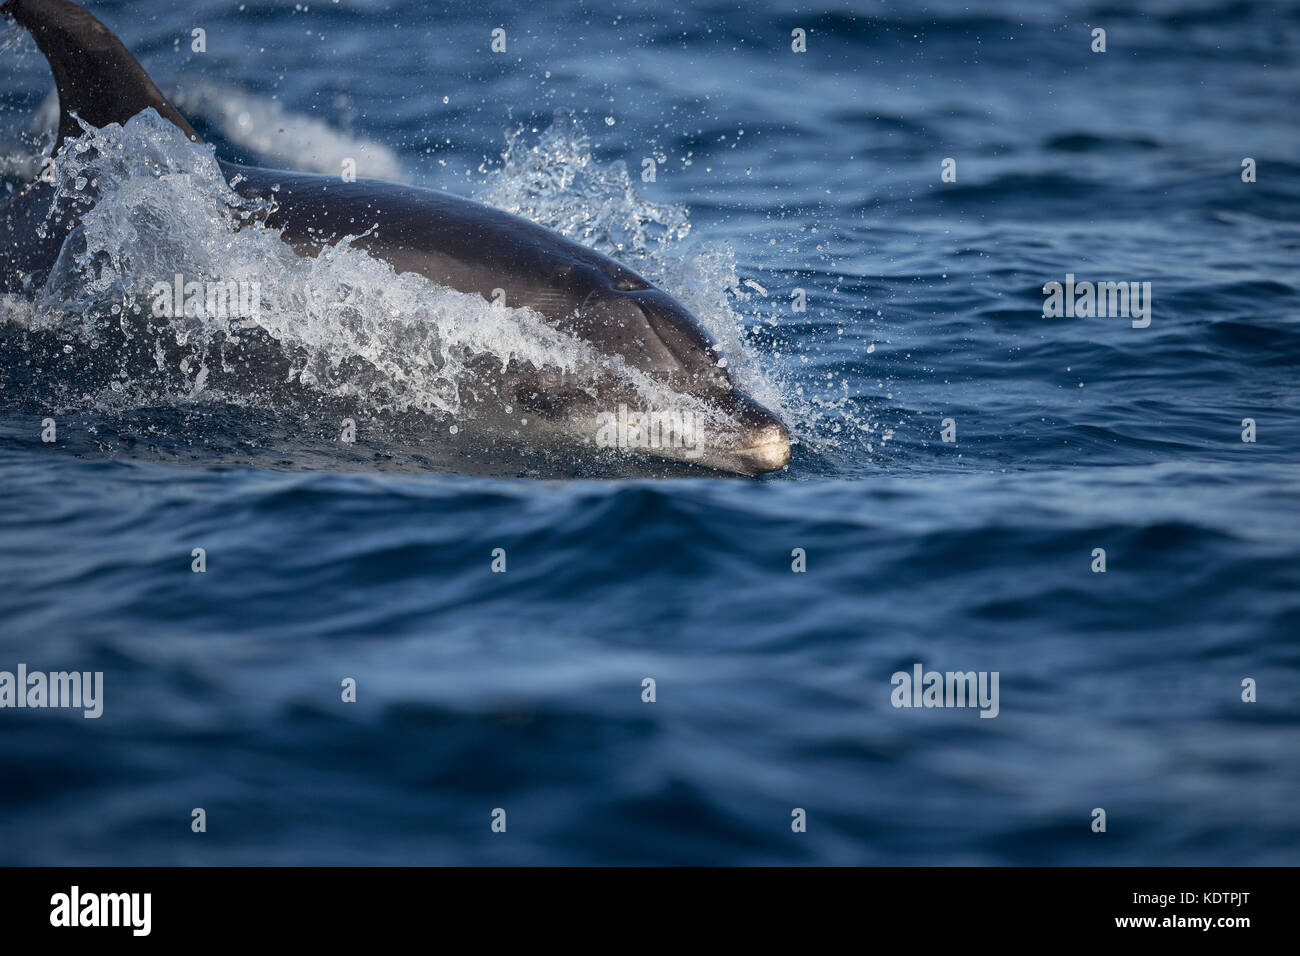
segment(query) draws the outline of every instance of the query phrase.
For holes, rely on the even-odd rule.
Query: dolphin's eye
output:
[[[649,284],[634,274],[629,272],[616,274],[613,278],[613,286],[616,290],[623,291],[639,291],[651,288]]]

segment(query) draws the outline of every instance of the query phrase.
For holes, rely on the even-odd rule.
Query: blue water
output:
[[[1257,2],[905,4],[796,5],[502,4],[150,2],[93,5],[223,156],[282,166],[313,161],[285,139],[372,146],[404,181],[528,205],[500,159],[517,132],[526,150],[560,127],[587,136],[597,171],[626,165],[645,208],[687,210],[691,230],[660,262],[721,262],[681,281],[715,280],[754,376],[778,399],[798,438],[788,470],[756,481],[680,472],[593,478],[579,465],[490,474],[431,460],[409,433],[341,448],[304,410],[199,393],[119,400],[77,376],[105,359],[67,330],[61,359],[33,348],[32,314],[10,300],[0,310],[0,668],[104,671],[104,714],[0,709],[0,863],[1294,864],[1300,861],[1300,518],[1300,172],[1294,93],[1300,85],[1300,6]],[[1043,285],[1067,275],[1153,284],[1150,327],[1121,318],[1043,318]],[[1000,713],[891,706],[892,673],[924,668],[1000,673]],[[45,65],[28,41],[4,49],[0,120],[14,168],[40,151],[27,129],[51,85]],[[614,187],[541,201],[547,223],[593,219],[628,230],[658,225]],[[662,156],[654,183],[639,177],[643,156]],[[207,53],[189,51],[191,27],[207,29]],[[46,415],[61,423],[58,443],[40,441]],[[497,26],[507,29],[508,53],[487,50]],[[807,53],[789,50],[793,28],[807,29]],[[1089,51],[1096,26],[1107,29],[1107,52]],[[195,807],[207,810],[207,833],[190,831]],[[957,182],[940,182],[943,159],[956,159]],[[1257,161],[1257,182],[1241,181],[1242,158]],[[245,134],[280,109],[262,141]],[[791,312],[792,290],[806,290],[808,311]]]

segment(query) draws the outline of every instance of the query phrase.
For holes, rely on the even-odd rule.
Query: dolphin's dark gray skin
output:
[[[601,354],[619,356],[631,366],[722,413],[731,424],[724,441],[691,458],[710,467],[751,475],[783,468],[790,458],[789,433],[777,417],[735,388],[716,345],[684,306],[618,262],[521,218],[436,191],[369,180],[345,182],[338,178],[244,166],[217,160],[226,179],[242,196],[270,201],[265,221],[301,254],[313,255],[324,245],[352,235],[353,245],[389,263],[398,272],[416,272],[442,285],[489,298],[503,289],[507,306],[532,308],[559,328],[592,345]],[[121,124],[150,107],[196,142],[199,136],[161,93],[127,49],[103,24],[70,0],[6,0],[3,13],[30,31],[53,70],[61,104],[56,150],[83,132],[78,120],[92,127]],[[54,187],[38,181],[0,208],[0,289],[11,292],[40,289],[76,217],[66,209],[38,231],[50,213]]]

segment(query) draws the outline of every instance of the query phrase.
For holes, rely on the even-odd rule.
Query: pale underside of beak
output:
[[[791,455],[791,446],[788,433],[784,426],[774,423],[758,434],[754,443],[732,453],[739,464],[746,466],[743,473],[756,475],[778,470],[785,467],[789,463]]]

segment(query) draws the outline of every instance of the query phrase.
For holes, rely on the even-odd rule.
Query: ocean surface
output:
[[[304,265],[256,230],[225,232],[205,153],[143,119],[99,134],[148,161],[92,170],[106,198],[86,240],[113,282],[0,298],[0,669],[103,672],[103,716],[53,709],[0,709],[0,864],[1300,864],[1300,5],[1232,0],[1169,2],[690,3],[216,2],[91,4],[222,157],[261,165],[400,180],[494,203],[619,257],[688,303],[726,347],[739,382],[788,421],[796,442],[787,470],[750,480],[655,461],[609,462],[550,448],[498,459],[447,427],[475,366],[428,360],[445,343],[500,358],[547,346],[518,315],[499,330],[464,296],[397,278],[357,249]],[[204,329],[128,332],[103,299],[136,261],[189,249],[291,288],[307,282],[352,310],[277,308],[262,317],[266,340],[297,348],[292,389],[234,374]],[[29,38],[11,24],[0,35],[0,167],[11,190],[36,173],[53,126],[49,69]],[[915,668],[999,675],[997,717],[970,708],[895,707],[893,674]],[[1044,316],[1045,284],[1084,281],[1150,282],[1149,326],[1125,316]],[[339,441],[341,418],[357,421],[355,442]]]

